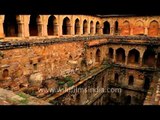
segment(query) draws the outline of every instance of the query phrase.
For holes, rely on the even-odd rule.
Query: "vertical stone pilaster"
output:
[[[49,23],[45,23],[43,24],[42,25],[42,36],[48,36],[47,24]]]
[[[62,21],[59,22],[58,31],[58,36],[59,36],[63,35],[62,28]]]
[[[23,28],[23,36],[25,37],[29,37],[30,35],[29,30],[30,16],[31,15],[24,15],[24,19]]]
[[[80,23],[80,35],[84,34],[83,33],[83,22],[81,18]]]
[[[110,28],[110,35],[114,35],[114,27],[112,25]]]
[[[75,31],[74,33],[75,30],[74,25],[73,23],[71,26],[70,24],[70,34],[68,35],[75,35]]]
[[[125,66],[129,65],[128,64],[128,56],[129,55],[125,56]]]
[[[42,23],[38,23],[38,36],[43,36],[43,24]]]
[[[141,56],[139,62],[140,68],[143,64],[143,58]]]
[[[58,24],[54,24],[54,31],[53,29],[54,35],[56,35],[57,37],[59,29],[59,25]]]
[[[113,56],[113,61],[115,64],[116,60],[116,51],[114,49]]]
[[[102,35],[103,33],[103,28],[101,26],[99,29],[99,34]]]
[[[4,38],[5,37],[3,25],[4,21],[4,17],[6,17],[4,15],[0,15],[0,38]]]
[[[18,37],[24,37],[24,23],[20,22],[18,24]]]
[[[4,31],[3,24],[0,20],[0,38],[4,38],[5,36]]]
[[[155,62],[154,66],[156,69],[157,65],[158,59],[158,54],[156,54],[155,57]]]
[[[88,20],[87,27],[87,35],[90,35],[90,25]]]
[[[146,25],[144,32],[145,35],[148,35],[148,27]]]
[[[130,31],[130,35],[133,35],[133,28],[131,26]]]

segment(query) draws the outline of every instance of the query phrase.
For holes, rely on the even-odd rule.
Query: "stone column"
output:
[[[140,57],[139,64],[140,67],[142,67],[143,63],[143,59],[144,58]]]
[[[91,34],[90,33],[90,25],[88,21],[87,30],[87,35]]]
[[[113,61],[115,64],[116,60],[116,51],[114,49],[113,56]]]
[[[63,35],[62,28],[62,22],[60,21],[58,28],[58,34],[59,36]]]
[[[80,35],[81,27],[80,26],[76,29],[78,29],[78,35]]]
[[[38,29],[38,36],[43,36],[43,24],[41,23],[37,23]]]
[[[0,38],[4,38],[5,37],[4,32],[3,23],[4,22],[0,21]]]
[[[72,33],[72,26],[70,25],[68,26],[67,27],[67,35],[71,35]]]
[[[129,65],[128,64],[128,56],[125,56],[125,66]]]
[[[128,55],[129,51],[127,49],[125,52],[125,66],[129,65],[128,64]]]
[[[88,33],[88,28],[86,27],[84,27],[84,31],[83,35],[87,35]]]
[[[4,32],[3,24],[4,22],[4,15],[0,15],[0,38],[4,38],[5,37]]]
[[[102,35],[103,35],[103,28],[101,26],[99,29],[99,34]]]
[[[154,66],[156,69],[157,65],[158,59],[158,54],[156,54],[155,57],[155,62]]]
[[[148,35],[148,27],[146,25],[144,33],[146,35]]]
[[[48,36],[47,25],[49,23],[43,23],[42,26],[42,36]]]
[[[93,30],[92,36],[93,35],[95,35],[95,30],[96,32],[95,27],[95,25],[92,30]]]
[[[80,20],[80,35],[84,34],[83,33],[83,22],[84,21]]]
[[[133,28],[131,26],[130,31],[130,35],[133,35]]]
[[[24,28],[23,26],[24,32],[23,30],[24,34],[23,32],[24,37],[29,37],[30,36],[29,29],[30,15],[25,15],[24,18],[24,24],[23,22]]]
[[[20,22],[18,24],[18,37],[24,37],[24,23]]]
[[[114,35],[114,27],[112,25],[110,28],[110,35]]]
[[[54,24],[54,30],[53,28],[54,35],[58,36],[56,35],[58,35],[58,31],[59,25],[58,24]]]
[[[90,30],[91,28],[90,33],[92,36],[93,34],[93,29],[95,28],[91,27]]]
[[[70,34],[71,35],[75,35],[75,29],[73,24],[71,25],[70,26],[70,31],[71,29]]]

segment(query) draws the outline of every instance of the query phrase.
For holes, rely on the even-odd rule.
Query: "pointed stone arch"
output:
[[[148,35],[151,36],[158,36],[159,32],[159,23],[155,20],[154,20],[150,22],[148,30]]]

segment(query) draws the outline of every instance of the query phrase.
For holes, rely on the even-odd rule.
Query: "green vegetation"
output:
[[[10,98],[5,99],[9,102],[11,102],[13,104],[18,104],[18,101],[16,99]]]
[[[18,93],[17,95],[23,98],[27,98],[27,96],[23,93]]]
[[[25,99],[18,101],[23,104],[27,104],[29,101],[28,102],[28,98],[25,94],[21,93],[18,93],[17,95]]]
[[[18,93],[17,95],[22,98],[24,99],[20,100],[19,100],[15,98],[7,98],[7,101],[11,102],[13,104],[26,104],[30,101],[28,101],[28,97],[24,94],[22,93]]]
[[[68,87],[70,87],[74,85],[74,82],[72,81],[68,81],[67,83]]]
[[[65,85],[63,84],[67,83],[67,86],[70,87],[74,84],[74,81],[72,77],[71,76],[67,76],[62,79],[63,80],[58,81],[58,85]]]
[[[58,85],[64,85],[66,83],[64,81],[60,81],[59,80]]]
[[[28,99],[23,99],[25,100],[20,100],[20,103],[23,104],[27,104],[29,102]]]
[[[68,76],[64,77],[64,79],[66,82],[71,81],[73,81],[73,78],[71,76]]]
[[[56,100],[53,100],[49,102],[54,105],[58,105],[60,103]]]
[[[67,76],[63,79],[67,82],[67,86],[70,87],[74,84],[73,78],[71,76]]]

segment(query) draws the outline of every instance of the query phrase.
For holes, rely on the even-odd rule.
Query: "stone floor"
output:
[[[4,89],[0,88],[0,105],[51,105],[51,104],[42,100],[36,98],[27,94],[21,92],[17,93],[15,93],[11,91]]]

